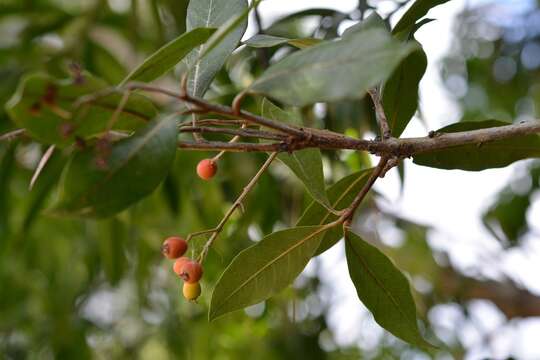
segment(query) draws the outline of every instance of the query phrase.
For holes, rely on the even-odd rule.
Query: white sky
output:
[[[460,268],[492,277],[498,277],[502,271],[540,296],[540,241],[529,241],[522,249],[513,250],[501,256],[501,249],[497,242],[486,232],[481,222],[481,213],[492,201],[495,195],[525,163],[521,162],[507,168],[474,172],[438,170],[414,165],[409,161],[406,165],[406,179],[403,197],[399,196],[399,180],[396,172],[390,173],[376,184],[376,189],[390,199],[392,209],[413,220],[434,226],[436,230],[429,237],[432,246],[449,252],[452,263]],[[422,44],[428,56],[429,66],[420,88],[421,107],[430,129],[435,129],[460,119],[459,108],[443,87],[439,74],[440,61],[448,51],[452,34],[452,24],[456,15],[465,4],[465,0],[455,0],[431,10],[428,16],[438,20],[426,25],[417,32],[417,38]],[[462,340],[474,348],[466,357],[473,360],[483,356],[501,358],[512,354],[522,359],[540,359],[540,345],[537,338],[540,333],[540,319],[515,321],[500,328],[501,314],[483,301],[472,306],[479,315],[480,326],[488,332],[498,329],[487,346],[479,344],[482,334],[471,324],[461,327]],[[327,279],[327,284],[334,283],[328,291],[334,306],[328,320],[336,335],[336,341],[341,344],[359,343],[363,347],[372,348],[380,337],[381,331],[358,303],[355,291],[347,276],[335,285],[335,278]],[[281,0],[265,0],[259,6],[264,25],[279,16],[307,8],[322,7],[350,11],[356,7],[357,0],[298,0],[285,2]],[[337,246],[322,257],[322,274],[347,273],[342,247]],[[418,120],[413,120],[403,136],[426,136],[426,130]],[[540,201],[536,202],[527,216],[536,228],[540,230]],[[437,312],[437,319],[452,319],[450,308]],[[246,37],[253,36],[254,28],[250,24]],[[380,6],[387,6],[389,2],[379,1]]]

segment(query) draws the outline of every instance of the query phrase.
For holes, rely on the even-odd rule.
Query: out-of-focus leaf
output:
[[[134,81],[149,82],[159,77],[172,69],[176,65],[197,46],[206,42],[215,31],[215,28],[204,27],[200,27],[185,33],[163,46],[151,55],[140,65],[131,72],[121,83],[126,83],[130,81]]]
[[[23,78],[16,92],[6,104],[6,110],[12,119],[17,125],[26,129],[31,136],[41,142],[62,145],[72,142],[75,136],[86,138],[94,136],[104,131],[122,96],[118,94],[114,94],[101,98],[82,106],[78,110],[73,109],[73,103],[82,96],[94,93],[109,86],[102,80],[94,77],[84,72],[81,77],[75,80],[71,79],[58,80],[43,74],[32,74]],[[156,115],[156,109],[150,100],[138,94],[131,94],[113,127],[116,130],[132,131],[143,126]]]
[[[287,229],[270,234],[254,245],[244,250],[236,256],[224,272],[218,281],[213,292],[210,306],[209,315],[210,321],[225,314],[265,300],[290,285],[305,267],[320,243],[325,230],[320,226],[308,226]]]
[[[365,184],[373,169],[367,169],[347,176],[341,179],[336,183],[328,188],[327,193],[332,208],[339,210],[346,208],[352,201]],[[312,202],[299,220],[296,226],[321,225],[337,220],[337,215],[331,213],[319,203]],[[343,237],[342,229],[337,227],[327,230],[315,255],[319,255],[331,247]]]
[[[104,223],[108,236],[99,237],[99,249],[102,266],[108,281],[113,286],[117,285],[122,278],[127,268],[126,265],[127,260],[124,251],[124,245],[126,237],[126,230],[123,224],[117,219],[113,218]]]
[[[358,297],[373,315],[376,322],[394,335],[411,344],[422,347],[430,347],[431,345],[425,341],[419,331],[415,304],[412,296],[410,287],[407,279],[381,251],[363,240],[357,235],[349,231],[345,234],[346,244],[346,257],[351,279],[356,288]]]
[[[117,84],[127,75],[127,71],[124,65],[118,61],[119,60],[104,47],[94,42],[89,42],[87,45],[87,60],[86,67],[90,72],[99,76],[105,80],[110,84]]]
[[[521,159],[540,157],[540,136],[536,135],[529,135],[525,136],[518,136],[513,138],[488,142],[477,145],[472,145],[458,146],[442,150],[437,150],[415,155],[414,158],[414,163],[421,165],[437,168],[448,169],[458,169],[472,171],[478,171],[486,169],[503,167]],[[450,125],[436,131],[436,133],[449,133],[474,130],[509,125],[509,123],[493,120],[473,122],[462,122]]]
[[[257,34],[252,37],[244,42],[244,44],[250,47],[257,48],[266,48],[286,44],[294,46],[300,49],[306,48],[317,44],[323,41],[315,38],[298,38],[292,39],[281,37],[263,34]]]
[[[8,144],[10,145],[0,147],[0,239],[7,239],[7,235],[9,231],[9,216],[10,210],[9,201],[9,184],[13,169],[14,169],[14,164],[15,144]],[[2,246],[4,241],[0,240],[0,249]]]
[[[341,99],[362,97],[367,89],[387,79],[403,58],[416,48],[412,45],[401,43],[391,38],[386,31],[379,29],[370,29],[365,31],[358,32],[338,41],[324,43],[295,52],[269,68],[248,88],[253,92],[267,95],[290,105],[305,105],[322,101],[333,101]]]
[[[396,34],[408,28],[414,24],[421,18],[426,15],[429,10],[434,7],[444,3],[449,0],[416,0],[410,8],[406,12],[401,18],[392,31],[395,35]]]
[[[293,172],[303,183],[306,189],[315,200],[327,206],[330,205],[326,194],[321,153],[319,149],[311,148],[293,152],[292,154],[282,153],[278,155],[278,159],[290,168]],[[291,112],[286,112],[269,101],[264,99],[261,106],[261,114],[264,116],[274,120],[287,120],[293,123],[297,123],[301,120],[297,118],[295,114]]]
[[[373,13],[369,15],[366,19],[348,28],[343,32],[342,37],[345,38],[353,35],[359,32],[368,30],[369,29],[375,29],[388,30],[386,24],[377,12],[373,12]]]
[[[247,18],[235,28],[224,36],[224,37],[203,59],[199,58],[204,48],[204,44],[196,48],[184,59],[184,62],[190,70],[188,81],[188,89],[190,93],[196,96],[201,96],[205,93],[216,74],[224,64],[228,57],[236,47],[243,35],[247,24]],[[187,17],[187,30],[190,31],[195,28],[200,27],[206,27],[219,28],[232,18],[235,18],[246,10],[248,5],[246,0],[198,0],[189,2]]]
[[[393,137],[398,137],[402,134],[412,117],[415,113],[418,105],[418,90],[419,84],[426,70],[427,64],[427,58],[419,43],[414,42],[417,44],[417,50],[408,55],[395,70],[389,79],[385,82],[382,97],[383,105]]]
[[[59,203],[55,209],[56,213],[71,215],[101,217],[110,216],[126,208],[148,195],[157,187],[167,174],[175,155],[177,134],[175,118],[170,118],[154,121],[131,137],[113,144],[110,154],[105,159],[105,166],[98,164],[95,149],[88,149],[77,153],[71,160],[63,177]]]
[[[517,194],[505,193],[500,197],[499,201],[486,212],[483,217],[483,222],[487,229],[500,241],[506,246],[514,246],[518,244],[520,238],[528,229],[527,219],[526,215],[530,205],[530,201],[529,194],[523,195]]]
[[[21,233],[28,233],[41,210],[46,206],[46,201],[53,192],[54,187],[58,182],[60,178],[67,161],[67,157],[58,151],[55,151],[52,155],[41,172],[28,196],[30,199],[24,215],[20,230]]]

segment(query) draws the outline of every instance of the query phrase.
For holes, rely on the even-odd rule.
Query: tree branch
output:
[[[540,133],[540,121],[534,121],[462,132],[438,134],[433,137],[428,136],[415,138],[390,138],[385,141],[357,139],[339,135],[331,132],[322,131],[315,129],[303,128],[304,134],[310,134],[310,138],[299,140],[293,137],[286,141],[279,143],[266,144],[238,143],[229,145],[219,142],[207,142],[199,144],[182,141],[177,144],[180,148],[196,150],[221,150],[255,152],[266,152],[270,151],[289,152],[307,148],[317,148],[331,150],[345,149],[366,151],[381,156],[405,158],[418,154],[441,150],[464,145],[481,144],[522,136]]]

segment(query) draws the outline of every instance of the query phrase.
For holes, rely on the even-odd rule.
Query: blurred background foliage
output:
[[[453,307],[465,323],[470,317],[469,301],[480,299],[491,301],[509,320],[540,315],[540,298],[508,280],[498,282],[465,274],[452,266],[443,252],[433,252],[426,241],[431,228],[406,220],[379,207],[380,196],[372,196],[362,210],[356,225],[365,238],[381,246],[412,279],[422,318],[431,323],[436,335],[448,346],[433,354],[424,354],[382,332],[370,346],[342,345],[327,322],[332,303],[319,260],[287,291],[264,303],[208,324],[206,313],[210,289],[226,264],[239,251],[271,231],[294,224],[310,199],[284,166],[276,165],[264,176],[245,203],[246,213],[234,215],[205,265],[203,295],[198,305],[185,302],[180,296],[181,286],[158,250],[164,236],[212,228],[264,160],[264,155],[244,154],[224,156],[217,181],[201,182],[194,175],[195,165],[206,153],[179,151],[171,173],[156,193],[114,218],[99,221],[56,218],[44,211],[56,196],[56,186],[67,157],[57,151],[30,192],[27,185],[45,148],[25,138],[0,144],[0,355],[8,359],[37,358],[129,358],[241,359],[255,356],[259,359],[322,359],[463,357],[468,348],[458,334],[461,329],[440,327],[436,316],[441,303]],[[187,0],[0,0],[0,104],[4,104],[14,91],[22,74],[39,70],[60,77],[68,77],[70,64],[74,63],[115,85],[144,57],[184,31]],[[448,89],[460,102],[464,120],[492,118],[517,121],[540,117],[540,4],[529,1],[520,12],[494,1],[468,7],[457,19],[451,55],[439,66]],[[487,229],[506,247],[520,246],[520,239],[531,234],[525,215],[540,184],[540,164],[527,162],[516,177],[487,208],[483,219]],[[383,1],[359,1],[358,8],[349,14],[322,8],[290,14],[261,29],[266,34],[296,38],[306,36],[329,39],[341,34],[343,26],[359,20]],[[234,95],[273,62],[295,49],[288,46],[263,49],[241,48],[234,53],[206,96],[216,102],[229,103]],[[301,108],[305,123],[359,136],[373,137],[377,130],[371,103],[367,99]],[[324,153],[326,175],[329,184],[354,171],[371,166],[368,156],[345,151]],[[383,228],[399,233],[402,240],[392,244],[380,240],[377,229]],[[177,87],[182,68],[159,82],[162,86]],[[1,107],[0,112],[0,134],[15,129]],[[385,1],[386,16],[406,3]],[[175,107],[157,96],[154,100],[166,111]],[[255,14],[254,23],[265,14]],[[256,112],[255,102],[246,102]],[[375,332],[373,323],[365,331]]]

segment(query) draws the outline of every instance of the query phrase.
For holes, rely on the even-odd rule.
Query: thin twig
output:
[[[107,125],[106,130],[107,132],[111,130],[114,126],[118,119],[120,114],[126,105],[130,95],[130,91],[128,90],[123,94],[121,99],[118,105],[112,115]]]
[[[391,132],[382,103],[378,88],[371,88],[368,92],[372,100],[375,107],[376,114],[379,124],[381,131],[381,136],[383,141],[391,137]]]
[[[226,151],[222,150],[216,155],[212,158],[212,161],[216,162],[224,155]],[[242,137],[239,135],[235,135],[229,142],[229,143],[233,143],[238,142],[238,140]],[[245,130],[247,126],[245,123],[243,123],[241,129],[245,131]]]
[[[365,197],[376,181],[378,179],[385,169],[389,159],[383,156],[380,160],[377,166],[373,171],[367,181],[363,187],[349,206],[343,213],[339,219],[341,223],[345,224],[349,223],[352,219],[354,213]]]
[[[274,140],[285,140],[286,136],[282,134],[278,133],[257,130],[244,128],[238,129],[198,126],[194,127],[188,126],[190,127],[182,127],[178,130],[181,132],[188,133],[213,133],[229,135],[234,135],[236,139],[232,138],[230,142],[237,141],[241,137],[245,137],[265,139]]]
[[[264,172],[270,165],[277,155],[277,152],[272,152],[269,156],[265,162],[256,174],[245,187],[242,192],[231,206],[215,229],[212,230],[212,234],[204,246],[199,257],[199,262],[203,262],[210,248],[217,237],[230,217],[234,212],[240,205],[255,185],[261,176]]]
[[[26,129],[17,129],[0,135],[0,141],[11,141],[23,136],[24,135],[26,134]]]
[[[55,147],[55,145],[50,145],[47,149],[43,156],[41,158],[31,179],[29,186],[29,190],[33,190],[32,189],[39,176],[47,163],[52,155],[54,151]]]

